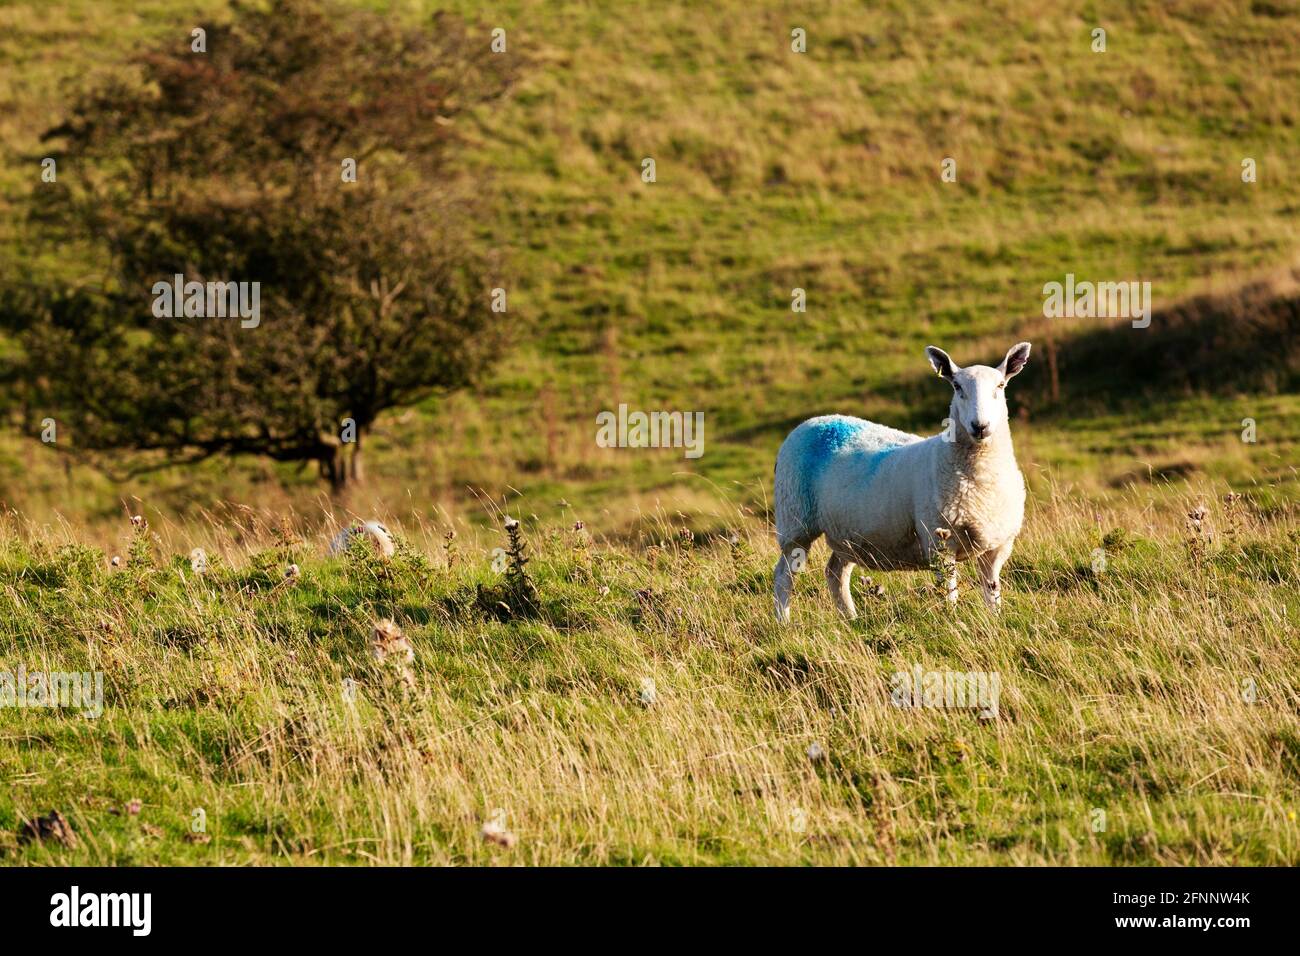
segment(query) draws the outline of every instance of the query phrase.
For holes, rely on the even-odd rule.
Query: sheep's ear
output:
[[[926,354],[932,366],[937,374],[952,383],[957,368],[945,351],[933,346],[927,346]]]
[[[1031,344],[1027,342],[1020,342],[1009,350],[998,368],[1003,375],[1005,380],[1009,380],[1021,371],[1027,363],[1031,349]]]

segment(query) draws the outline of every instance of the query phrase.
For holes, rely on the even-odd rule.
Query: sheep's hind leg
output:
[[[793,584],[792,573],[788,556],[783,552],[777,560],[774,571],[774,597],[776,618],[779,623],[788,623],[790,619],[789,603]]]
[[[776,563],[774,571],[774,598],[776,618],[781,623],[788,623],[790,619],[789,604],[793,586],[793,574],[805,570],[808,558],[807,550],[812,544],[811,540],[797,539],[782,546],[782,552]]]
[[[856,610],[850,589],[850,581],[855,562],[834,551],[825,569],[827,582],[833,599],[839,611],[850,620],[856,618]]]

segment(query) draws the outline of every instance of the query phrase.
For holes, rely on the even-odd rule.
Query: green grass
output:
[[[260,527],[212,545],[210,569],[199,576],[149,532],[122,531],[134,558],[113,570],[103,554],[11,522],[0,541],[0,613],[6,640],[29,669],[105,672],[105,714],[97,719],[35,708],[4,710],[0,749],[10,799],[0,804],[0,854],[10,863],[970,864],[1295,864],[1299,861],[1296,607],[1300,605],[1300,526],[1245,504],[1211,506],[1211,543],[1200,547],[1172,521],[1154,521],[1136,497],[1122,509],[1095,516],[1067,501],[1043,505],[1007,571],[1007,608],[993,619],[969,586],[951,611],[923,575],[885,575],[882,598],[857,585],[861,619],[839,620],[821,586],[820,554],[796,583],[794,627],[777,628],[770,616],[771,550],[762,525],[732,514],[737,540],[690,538],[665,519],[653,544],[633,551],[578,530],[525,523],[541,610],[533,617],[486,613],[475,588],[501,586],[489,560],[494,538],[463,533],[447,551],[439,528],[414,529],[390,562],[356,548],[339,558],[317,558],[320,543]],[[892,674],[913,669],[997,673],[1002,691],[994,720],[963,709],[902,709],[891,704]],[[368,650],[372,621],[391,615],[405,630],[416,653],[409,686],[399,666],[373,663]],[[54,809],[66,814],[82,841],[78,849],[15,840],[21,821]],[[479,832],[499,809],[518,843],[497,847]],[[205,812],[207,843],[186,841],[197,809]],[[1110,528],[1105,568],[1095,571],[1095,551]],[[303,568],[296,582],[281,578],[291,560]],[[655,700],[640,699],[644,679],[655,681]]]

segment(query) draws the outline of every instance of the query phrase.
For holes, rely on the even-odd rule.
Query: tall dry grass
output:
[[[59,808],[83,839],[79,850],[5,840],[7,863],[656,863],[1295,864],[1299,858],[1296,610],[1300,589],[1300,525],[1294,513],[1263,512],[1208,487],[1174,507],[1152,506],[1137,491],[1101,513],[1058,489],[1035,507],[1007,574],[1007,610],[991,618],[968,583],[957,609],[948,612],[924,575],[882,575],[883,598],[856,582],[862,619],[839,620],[823,592],[819,553],[796,584],[794,626],[779,629],[770,617],[771,544],[763,524],[732,511],[733,536],[694,537],[673,516],[657,515],[639,546],[593,539],[586,530],[524,523],[540,610],[505,610],[491,551],[505,539],[439,527],[408,528],[391,562],[360,550],[323,558],[324,536],[302,541],[289,528],[245,528],[241,542],[213,548],[205,575],[137,531],[134,559],[111,571],[103,555],[10,525],[0,548],[0,621],[10,666],[107,673],[107,713],[97,720],[34,710],[4,710],[0,754],[11,784],[0,807],[0,833],[15,834],[22,820]],[[966,709],[902,709],[891,703],[892,675],[918,665],[926,671],[995,672],[1002,686],[995,720]],[[370,657],[370,628],[381,617],[395,618],[415,647],[414,685]],[[188,836],[193,810],[204,809],[209,843]],[[140,816],[117,812],[135,797],[144,802]],[[1185,514],[1207,507],[1199,534]],[[298,580],[282,579],[287,562],[302,568]]]

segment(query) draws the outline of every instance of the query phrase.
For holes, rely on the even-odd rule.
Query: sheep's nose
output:
[[[970,427],[970,431],[973,437],[977,439],[982,439],[988,436],[989,430],[989,426],[987,423],[973,422]]]

